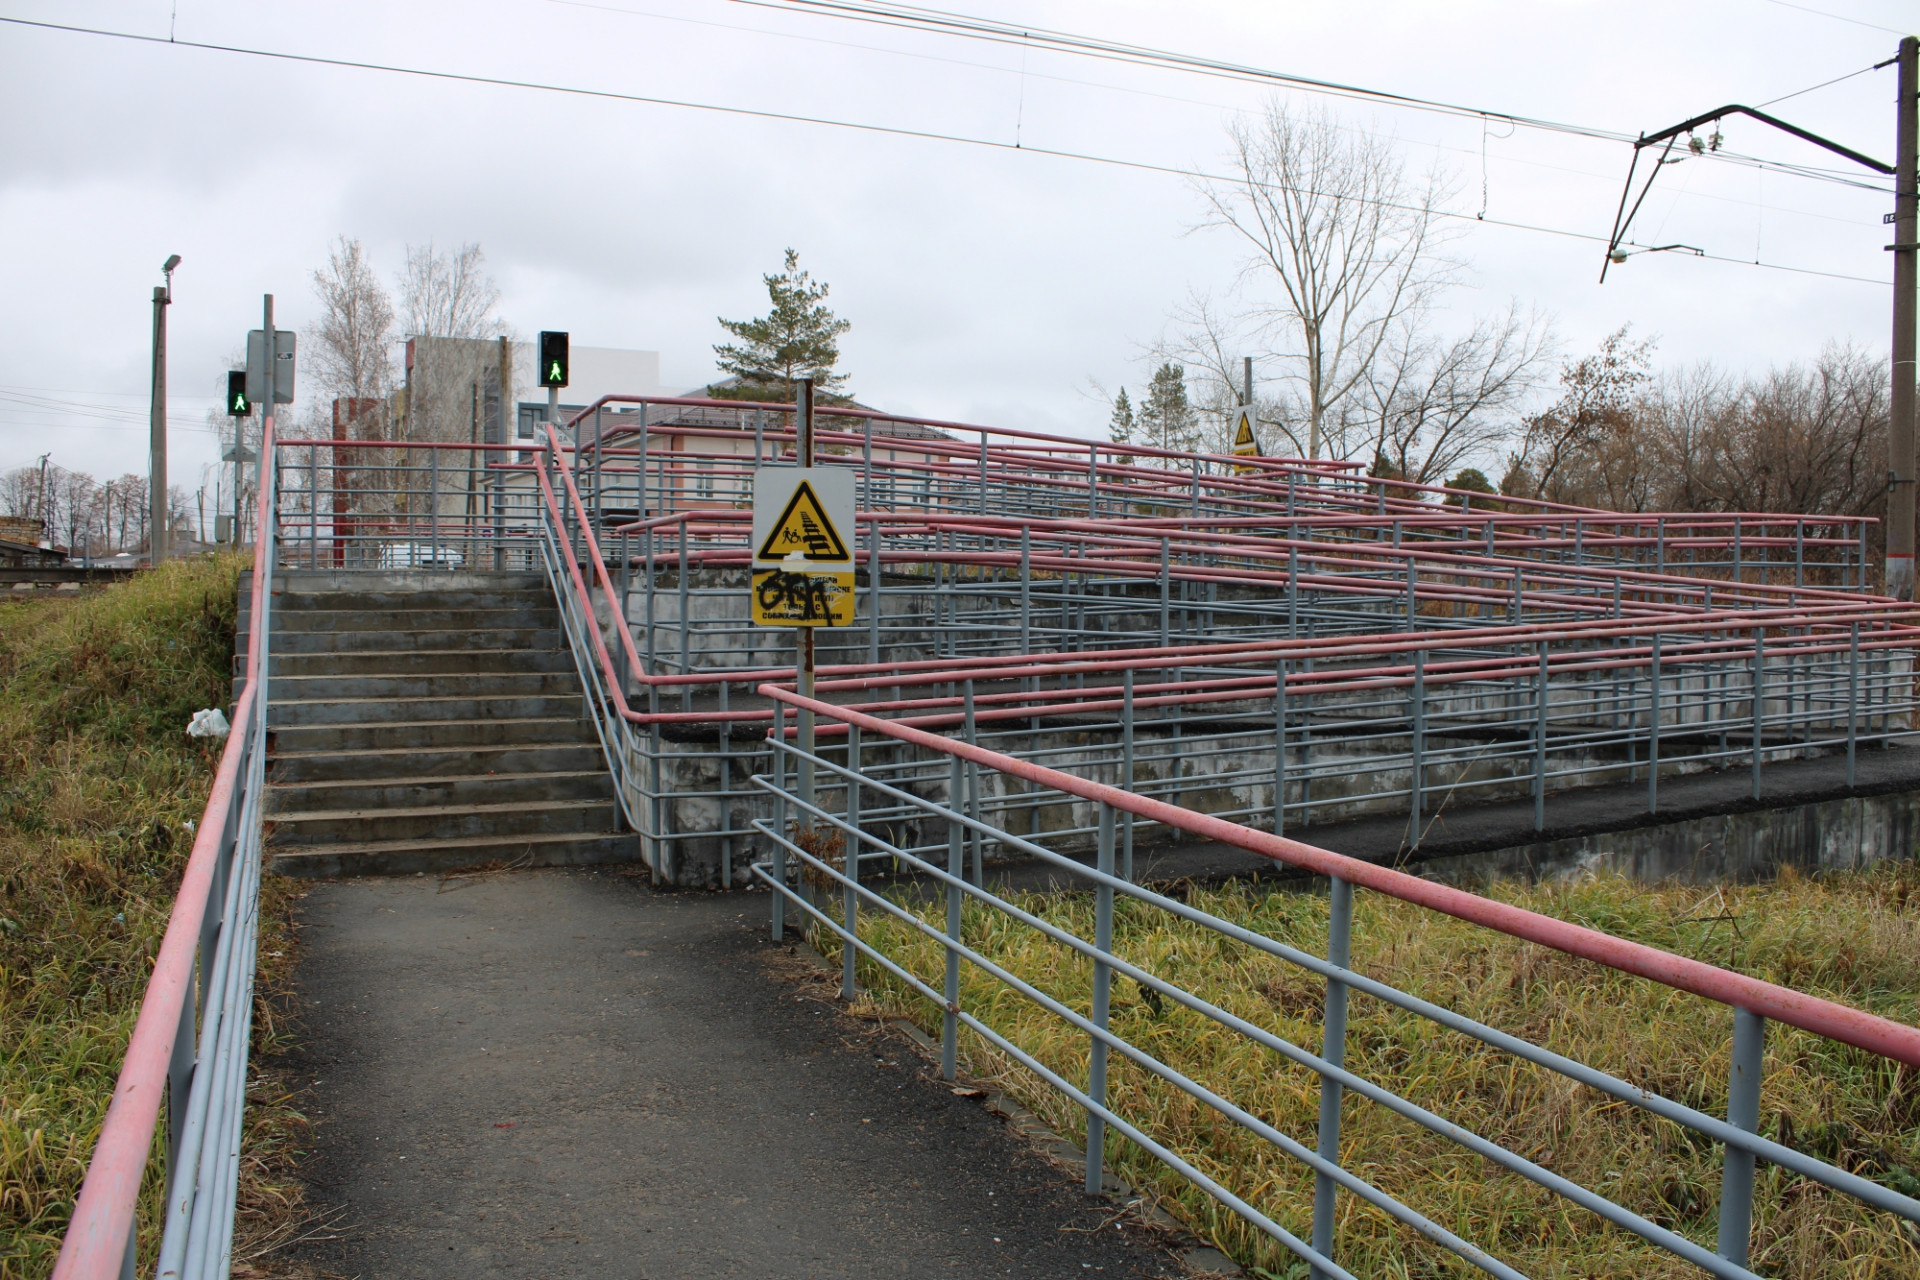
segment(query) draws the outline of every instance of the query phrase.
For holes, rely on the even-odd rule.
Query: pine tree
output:
[[[1125,388],[1121,387],[1113,402],[1112,414],[1109,425],[1110,437],[1115,443],[1124,444],[1131,443],[1138,426],[1133,408]]]
[[[783,273],[763,276],[773,308],[765,317],[744,321],[717,321],[740,342],[714,345],[719,368],[740,381],[734,387],[716,389],[725,398],[750,399],[791,398],[795,379],[812,376],[816,390],[824,399],[845,399],[846,375],[833,370],[839,358],[838,338],[850,329],[850,322],[837,317],[824,303],[830,288],[825,282],[814,283],[807,272],[798,268],[797,251],[786,250]]]
[[[1159,448],[1187,452],[1197,447],[1199,432],[1198,418],[1187,396],[1183,366],[1167,361],[1153,374],[1147,398],[1138,411],[1138,419],[1147,442]]]

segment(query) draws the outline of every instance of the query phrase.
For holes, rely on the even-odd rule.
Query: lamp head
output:
[[[181,255],[174,254],[169,256],[163,265],[163,273],[170,274],[178,266],[181,261]]]

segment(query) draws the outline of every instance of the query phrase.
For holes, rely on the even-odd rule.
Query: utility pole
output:
[[[1250,407],[1254,404],[1253,397],[1253,357],[1246,355],[1243,359],[1243,388],[1242,403]]]
[[[150,433],[150,505],[149,566],[156,567],[165,559],[168,549],[168,505],[166,414],[166,310],[171,300],[171,275],[182,259],[174,253],[163,264],[164,284],[153,291],[152,387]]]
[[[40,480],[39,498],[36,513],[42,525],[41,541],[50,548],[52,543],[51,532],[51,522],[49,518],[47,504],[47,475],[50,453],[45,453],[39,458]]]
[[[1897,57],[1898,73],[1894,234],[1894,286],[1891,365],[1892,375],[1889,434],[1889,488],[1884,591],[1898,600],[1912,600],[1914,593],[1916,519],[1916,253],[1920,230],[1917,217],[1916,169],[1920,164],[1920,37],[1903,37]]]

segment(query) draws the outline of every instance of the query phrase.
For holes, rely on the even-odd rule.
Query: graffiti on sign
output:
[[[852,572],[820,571],[798,568],[756,568],[752,574],[752,621],[758,625],[819,626],[848,626],[854,621],[854,576]]]

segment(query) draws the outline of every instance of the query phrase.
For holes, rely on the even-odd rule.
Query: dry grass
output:
[[[1715,1114],[1725,1113],[1732,1015],[1721,1006],[1364,892],[1357,903],[1353,965],[1369,975]],[[1347,1063],[1356,1072],[1712,1248],[1720,1177],[1720,1149],[1682,1129],[1366,997],[1352,997]],[[1597,879],[1569,886],[1494,889],[1499,898],[1912,1022],[1920,996],[1920,869],[1908,862],[1864,874],[1710,891]],[[1680,1277],[1699,1271],[1351,1093],[1342,1118],[1345,1165],[1534,1277]],[[1776,1025],[1769,1036],[1762,1113],[1767,1134],[1910,1194],[1920,1193],[1920,1098],[1912,1070]],[[1299,1044],[1317,1048],[1323,984],[1311,975],[1209,932],[1123,901],[1116,912],[1116,950],[1129,960]],[[1756,1197],[1753,1267],[1764,1274],[1837,1280],[1920,1276],[1920,1232],[1819,1187],[1762,1165]],[[1113,1029],[1310,1146],[1318,1109],[1318,1077],[1123,979],[1115,980]],[[1129,1117],[1303,1237],[1309,1231],[1312,1176],[1242,1130],[1115,1056],[1110,1096]],[[1125,1141],[1109,1138],[1108,1161],[1136,1185],[1154,1189],[1179,1218],[1262,1275],[1305,1275],[1295,1261]],[[1480,1274],[1343,1193],[1337,1257],[1362,1276],[1423,1277]],[[1088,964],[1003,917],[969,908],[964,925],[970,943],[1082,1011],[1091,997]],[[970,967],[964,970],[963,1005],[1068,1078],[1085,1079],[1086,1041]],[[1242,888],[1191,893],[1195,906],[1306,950],[1325,951],[1326,898]],[[1082,1114],[976,1039],[963,1045],[971,1071],[996,1082],[1064,1133],[1082,1132]],[[870,912],[862,931],[937,987],[942,963],[938,946]],[[1026,908],[1090,938],[1090,897],[1028,897]],[[935,1028],[937,1014],[874,969],[862,975],[882,1002]]]
[[[217,762],[217,750],[202,749],[183,733],[193,710],[228,704],[238,558],[173,563],[95,595],[0,602],[0,1280],[31,1280],[49,1273],[99,1130],[137,1009]],[[285,1166],[301,1120],[269,1071],[253,1081],[241,1198],[242,1238],[274,1229],[296,1203]],[[272,1050],[286,1030],[273,995],[285,985],[293,965],[285,882],[270,881],[262,911],[260,1002],[255,1017],[255,1053]],[[146,1265],[150,1265],[160,1189],[158,1141],[141,1206]]]

